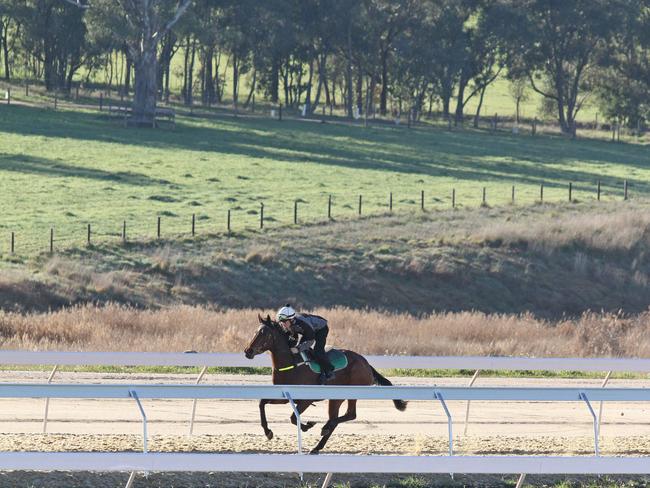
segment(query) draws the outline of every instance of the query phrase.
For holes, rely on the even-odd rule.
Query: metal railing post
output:
[[[47,427],[49,404],[50,398],[48,397],[46,398],[44,416],[42,430],[43,433],[46,433]],[[55,365],[48,378],[47,382],[49,385],[52,381],[54,376],[58,369],[58,365]]]
[[[439,400],[447,416],[448,422],[449,447],[449,456],[453,456],[453,437],[452,422],[452,418],[448,409],[445,401],[442,394],[438,390],[434,394],[435,399]]]
[[[470,408],[470,400],[468,400],[467,403],[466,408],[466,412],[464,426],[464,430],[463,435],[465,436],[467,435],[468,423],[469,414]],[[468,386],[471,388],[478,377],[480,372],[480,370],[476,370]]]
[[[522,487],[526,477],[526,474],[524,473],[520,474],[520,475],[516,485],[515,488],[520,488]]]
[[[598,419],[585,393],[584,392],[579,394],[579,398],[583,400],[586,404],[592,416],[593,420],[594,431],[595,449],[595,456],[599,456],[599,428]]]
[[[289,393],[283,390],[282,394],[289,402],[291,407],[293,410],[297,420],[298,444],[298,454],[302,454],[302,443],[301,418],[297,408],[294,401]]]
[[[143,421],[143,451],[145,454],[148,450],[147,439],[147,418],[138,396],[136,390],[129,390],[129,397],[134,398],[140,411]]]
[[[332,475],[332,473],[327,473],[321,488],[328,488],[331,481]]]
[[[191,436],[193,433],[193,428],[195,417],[195,416],[197,401],[196,397],[193,401],[192,411],[190,420],[189,431],[188,435]],[[198,385],[202,379],[207,370],[207,366],[204,366],[197,379],[195,383],[196,384]]]
[[[598,417],[599,432],[600,434],[600,429],[602,425],[601,421],[602,417],[603,405],[604,401],[600,401]],[[608,372],[602,384],[601,383],[601,388],[605,388],[607,384],[612,373],[612,371],[608,371]]]

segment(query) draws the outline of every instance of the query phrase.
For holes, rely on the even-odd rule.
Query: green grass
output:
[[[202,368],[198,367],[164,366],[59,366],[57,372],[92,373],[131,374],[199,374]],[[547,378],[570,379],[603,379],[603,374],[594,372],[572,371],[540,371],[524,370],[519,371],[501,370],[481,370],[480,378]],[[379,371],[386,377],[456,378],[471,378],[476,371],[464,369],[457,370],[437,369],[381,369]],[[207,374],[271,375],[271,368],[261,367],[211,367],[206,370]],[[49,372],[52,368],[35,365],[0,365],[0,371],[38,371]],[[648,374],[623,372],[610,375],[610,380],[621,379],[647,379]]]
[[[545,182],[544,201],[566,201],[568,181],[574,182],[574,200],[594,199],[596,180],[603,179],[603,199],[621,198],[623,179],[629,178],[633,195],[649,193],[650,160],[646,146],[586,140],[572,141],[562,138],[495,135],[483,132],[449,132],[427,128],[409,130],[405,127],[377,126],[366,129],[359,126],[231,117],[179,117],[176,130],[132,130],[93,111],[51,110],[0,104],[0,177],[2,184],[0,203],[7,210],[0,221],[0,251],[6,258],[11,231],[15,233],[18,254],[32,254],[49,248],[50,228],[54,228],[55,248],[84,245],[88,223],[92,225],[93,240],[120,240],[122,221],[126,221],[128,239],[150,239],[156,235],[156,218],[161,216],[163,237],[190,233],[192,213],[196,214],[196,231],[201,234],[225,231],[227,209],[232,211],[232,229],[238,233],[259,227],[260,202],[264,203],[265,226],[292,226],[294,201],[299,200],[299,222],[326,221],[328,196],[332,194],[334,219],[356,218],[359,194],[363,195],[363,214],[387,212],[390,191],[395,212],[418,211],[421,191],[425,190],[425,207],[449,208],[454,187],[457,205],[479,206],[485,185],[490,206],[510,202],[511,185],[517,185],[517,202],[532,203],[539,198],[539,183]]]

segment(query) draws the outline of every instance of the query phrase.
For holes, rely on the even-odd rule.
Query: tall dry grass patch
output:
[[[475,233],[478,238],[490,242],[497,242],[509,245],[520,245],[524,243],[533,249],[541,251],[577,246],[588,249],[607,252],[616,251],[630,251],[641,245],[647,246],[650,242],[650,216],[644,208],[620,209],[616,213],[594,212],[559,216],[552,220],[546,219],[503,222],[482,227]]]
[[[327,318],[330,324],[329,342],[338,347],[352,349],[364,354],[528,356],[573,356],[650,357],[650,312],[636,315],[585,313],[579,319],[554,322],[541,320],[529,314],[517,315],[489,315],[474,312],[442,313],[422,317],[342,308],[330,308],[311,311]],[[178,306],[160,310],[141,310],[117,304],[102,306],[79,306],[43,314],[24,314],[0,312],[0,344],[3,349],[125,351],[157,351],[242,352],[258,327],[257,310],[216,310],[203,307]]]

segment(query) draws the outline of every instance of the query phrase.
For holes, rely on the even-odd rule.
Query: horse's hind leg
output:
[[[338,406],[336,409],[336,413],[334,417],[332,417],[332,413],[330,410],[330,419],[326,425],[322,429],[321,435],[326,435],[328,434],[327,430],[333,431],[335,427],[344,422],[350,421],[356,419],[356,404],[357,400],[348,400],[348,407],[345,415],[338,417]]]
[[[344,422],[356,419],[356,404],[357,400],[348,400],[348,408],[345,415],[339,417],[338,415],[340,407],[344,400],[330,400],[329,405],[329,420],[323,427],[321,433],[322,437],[318,444],[311,452],[311,454],[318,454],[319,451],[323,449],[337,425]]]
[[[301,415],[311,404],[311,402],[307,400],[303,400],[296,402],[296,408]],[[301,423],[301,431],[305,432],[312,428],[315,424],[317,423],[313,421],[309,421],[305,423]],[[294,411],[290,419],[293,425],[297,425],[297,417]]]

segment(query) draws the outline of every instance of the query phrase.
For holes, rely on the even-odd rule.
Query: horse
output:
[[[266,320],[258,315],[260,326],[244,353],[248,360],[266,351],[270,351],[272,362],[272,384],[277,385],[318,385],[319,375],[311,370],[299,356],[295,357],[291,350],[291,338],[279,323],[275,322],[267,315]],[[348,363],[346,367],[338,371],[333,379],[327,382],[328,385],[371,385],[392,386],[391,382],[375,370],[362,355],[350,350],[341,350],[347,357]],[[339,409],[345,400],[337,400],[329,399],[328,404],[328,420],[322,428],[320,441],[309,453],[318,454],[324,447],[337,426],[341,423],[356,419],[356,400],[348,400],[347,412],[339,417]],[[277,400],[262,399],[259,404],[261,425],[268,440],[273,439],[273,432],[268,427],[265,411],[266,404],[286,404],[289,400]],[[317,400],[296,400],[296,410],[301,414]],[[392,400],[395,406],[400,411],[406,410],[407,402],[402,400]],[[312,428],[317,422],[310,421],[299,426],[304,433]],[[294,411],[290,419],[293,424],[297,426],[297,418]]]

